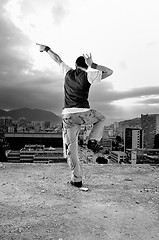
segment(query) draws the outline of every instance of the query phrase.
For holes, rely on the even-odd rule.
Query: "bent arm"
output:
[[[112,70],[107,67],[93,63],[91,64],[91,68],[96,69],[100,71],[102,71],[102,79],[103,79],[109,76],[113,73],[113,70]]]
[[[102,71],[102,79],[103,79],[109,76],[113,73],[113,70],[110,69],[104,66],[93,63],[92,56],[90,52],[90,55],[86,54],[87,55],[83,55],[85,59],[86,64],[91,67],[91,68],[96,69],[100,71]]]

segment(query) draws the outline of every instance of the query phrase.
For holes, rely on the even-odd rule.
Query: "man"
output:
[[[83,125],[92,124],[93,126],[89,139],[87,147],[95,152],[99,150],[99,144],[98,144],[102,137],[105,123],[105,117],[100,113],[93,109],[90,109],[89,100],[88,102],[89,91],[91,84],[98,83],[103,79],[111,75],[113,71],[107,67],[96,64],[93,62],[91,54],[89,56],[88,54],[78,57],[75,64],[76,68],[74,69],[71,68],[63,62],[59,55],[52,51],[49,47],[44,45],[38,44],[40,47],[40,52],[46,51],[55,62],[59,65],[62,72],[65,80],[64,85],[64,93],[65,97],[64,102],[64,108],[62,112],[63,118],[63,139],[65,146],[67,160],[70,167],[71,173],[71,184],[76,187],[82,187],[82,167],[78,157],[78,137],[80,130],[80,126]],[[91,67],[92,69],[96,69],[96,71],[87,71],[88,67]]]

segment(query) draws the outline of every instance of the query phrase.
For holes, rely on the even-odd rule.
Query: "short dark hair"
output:
[[[78,67],[82,67],[83,68],[88,69],[88,65],[87,65],[83,56],[79,56],[76,60],[76,64]]]

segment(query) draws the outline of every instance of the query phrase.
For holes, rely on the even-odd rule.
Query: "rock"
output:
[[[127,179],[123,179],[126,181],[134,181],[130,178],[125,178]]]

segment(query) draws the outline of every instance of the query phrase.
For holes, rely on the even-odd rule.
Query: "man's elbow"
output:
[[[109,76],[113,74],[113,70],[110,69],[109,72]]]
[[[105,72],[102,73],[102,79],[106,78],[113,74],[113,70],[110,69],[109,71]]]

